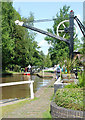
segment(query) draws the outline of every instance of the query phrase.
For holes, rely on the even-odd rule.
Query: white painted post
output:
[[[35,81],[30,81],[30,89],[31,99],[34,99],[33,87],[33,82]]]
[[[43,78],[44,76],[44,68],[43,70]]]

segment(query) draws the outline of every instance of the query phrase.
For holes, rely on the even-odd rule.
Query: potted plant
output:
[[[62,74],[62,77],[63,81],[73,82],[75,78],[75,74],[71,73],[72,68],[76,66],[76,60],[75,59],[71,60],[70,58],[66,58],[68,59],[64,60],[64,64],[67,71],[67,73]]]

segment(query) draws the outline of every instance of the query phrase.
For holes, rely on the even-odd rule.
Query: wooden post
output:
[[[31,99],[34,99],[33,87],[33,82],[35,81],[30,81],[30,89]]]

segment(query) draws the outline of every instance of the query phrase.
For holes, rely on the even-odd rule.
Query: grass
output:
[[[16,109],[23,106],[24,104],[28,103],[28,104],[32,101],[34,101],[40,99],[36,97],[32,100],[28,100],[30,99],[22,101],[12,104],[6,105],[7,106],[2,106],[2,116],[3,116],[8,113],[9,113],[15,109]]]
[[[44,70],[44,72],[54,73],[54,71],[50,70],[52,71],[48,70]]]
[[[52,102],[53,98],[54,100],[55,94],[53,94],[50,99]]]
[[[72,89],[68,88],[64,88],[62,89],[58,89],[58,92],[57,90],[55,97],[55,101],[54,99],[55,102],[58,106],[70,109],[77,110],[81,110],[81,111],[85,110],[84,106],[83,105],[83,89],[81,88],[70,88]]]
[[[80,88],[80,86],[78,86],[78,85],[74,83],[71,83],[67,85],[66,84],[65,88],[71,88],[69,89],[74,88]]]
[[[18,72],[12,71],[8,71],[7,69],[7,73],[20,73]]]
[[[50,119],[48,118],[52,118],[50,112],[50,108],[44,112],[43,113],[43,117],[45,120]],[[46,118],[47,119],[45,119],[45,118]]]
[[[17,72],[6,70],[7,71],[2,71],[2,74],[15,74],[16,72],[16,74],[21,72]]]

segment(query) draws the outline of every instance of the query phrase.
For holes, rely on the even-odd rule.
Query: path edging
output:
[[[83,118],[84,116],[84,111],[74,110],[68,109],[61,107],[57,106],[57,105],[53,100],[50,105],[50,109],[52,118]]]

